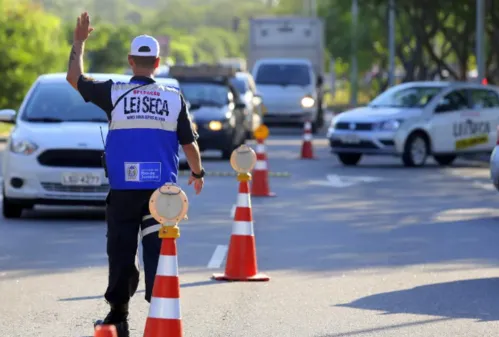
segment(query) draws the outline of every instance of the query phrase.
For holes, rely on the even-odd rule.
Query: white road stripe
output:
[[[228,246],[224,245],[218,245],[215,250],[207,266],[207,268],[212,269],[219,269],[222,264],[224,260],[228,250]]]
[[[230,217],[233,219],[235,215],[236,209],[237,206],[234,204],[231,209],[230,213]]]

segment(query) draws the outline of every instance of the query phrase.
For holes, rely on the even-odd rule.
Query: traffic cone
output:
[[[99,325],[95,327],[95,332],[94,337],[118,337],[117,331],[115,326],[113,325]]]
[[[251,186],[251,195],[257,197],[273,197],[277,195],[270,191],[269,183],[268,172],[267,158],[263,139],[257,139],[256,151],[257,161],[255,166],[253,170],[253,178]]]
[[[168,238],[162,239],[162,243],[159,261],[155,278],[150,306],[143,337],[182,337],[183,333],[181,320],[180,301],[180,286],[178,274],[177,248],[175,239]]]
[[[252,216],[251,201],[249,190],[249,181],[251,178],[251,174],[241,174],[238,176],[239,184],[239,191],[229,247],[227,258],[226,266],[224,274],[213,274],[212,278],[216,280],[235,281],[268,281],[271,279],[266,275],[258,272],[256,250]]]
[[[303,141],[301,151],[301,159],[314,159],[313,151],[312,138],[312,127],[311,122],[307,120],[304,125],[304,130]]]

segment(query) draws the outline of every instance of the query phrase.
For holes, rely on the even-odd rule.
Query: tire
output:
[[[425,164],[429,154],[429,144],[428,137],[424,133],[420,132],[415,132],[409,136],[405,144],[404,148],[404,152],[402,156],[402,160],[405,167],[420,167]]]
[[[342,153],[337,155],[342,164],[346,166],[354,166],[358,164],[361,159],[362,155],[357,153]]]
[[[21,205],[9,202],[9,201],[4,195],[2,203],[2,209],[3,217],[7,219],[12,219],[19,218],[23,215],[22,214],[24,207]]]
[[[437,163],[442,166],[447,166],[452,164],[456,158],[456,155],[434,155],[434,158]]]

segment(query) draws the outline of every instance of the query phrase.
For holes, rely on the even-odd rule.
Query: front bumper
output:
[[[36,154],[28,156],[21,155],[5,152],[3,157],[4,163],[3,189],[5,198],[8,198],[12,202],[16,202],[28,204],[74,205],[99,205],[104,204],[106,198],[109,190],[109,183],[102,168],[91,168],[69,167],[65,168],[57,167],[44,166],[38,163]],[[101,186],[70,186],[62,184],[62,176],[66,173],[89,173],[100,176]],[[23,183],[19,187],[19,182]]]
[[[199,136],[198,140],[198,144],[201,151],[210,150],[227,150],[232,148],[233,138],[233,129],[230,125],[226,124],[222,129],[218,131],[210,130],[208,127],[209,122],[204,123],[196,121],[197,125],[197,132]]]
[[[292,109],[286,108],[278,109],[276,108],[267,110],[263,115],[263,119],[265,124],[279,123],[298,123],[302,124],[308,120],[313,121],[317,118],[317,106],[309,109]]]
[[[398,156],[401,154],[397,150],[397,139],[394,131],[364,131],[336,130],[329,129],[327,136],[329,140],[330,146],[333,153],[354,153],[370,155],[385,155]]]

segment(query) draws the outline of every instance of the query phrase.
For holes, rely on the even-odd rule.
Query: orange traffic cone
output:
[[[251,195],[257,197],[273,197],[277,195],[270,191],[269,183],[268,172],[267,158],[263,139],[257,139],[256,151],[257,161],[255,166],[253,170],[253,175],[254,177],[251,186]]]
[[[251,174],[241,174],[237,177],[240,183],[234,220],[227,258],[225,274],[214,274],[212,278],[216,280],[235,281],[268,281],[271,279],[267,276],[258,272],[256,250],[252,216],[251,201],[249,190],[249,181],[251,178]]]
[[[117,331],[115,326],[113,325],[99,325],[95,327],[95,332],[94,337],[118,337]]]
[[[312,129],[311,122],[307,120],[304,125],[304,130],[303,141],[301,151],[301,159],[314,159],[313,151],[312,138]]]
[[[178,273],[177,248],[175,239],[167,238],[162,240],[161,250],[155,279],[153,289],[152,296],[144,333],[143,337],[162,337],[166,336],[173,337],[182,337],[183,333],[181,320],[180,303],[180,287]]]

